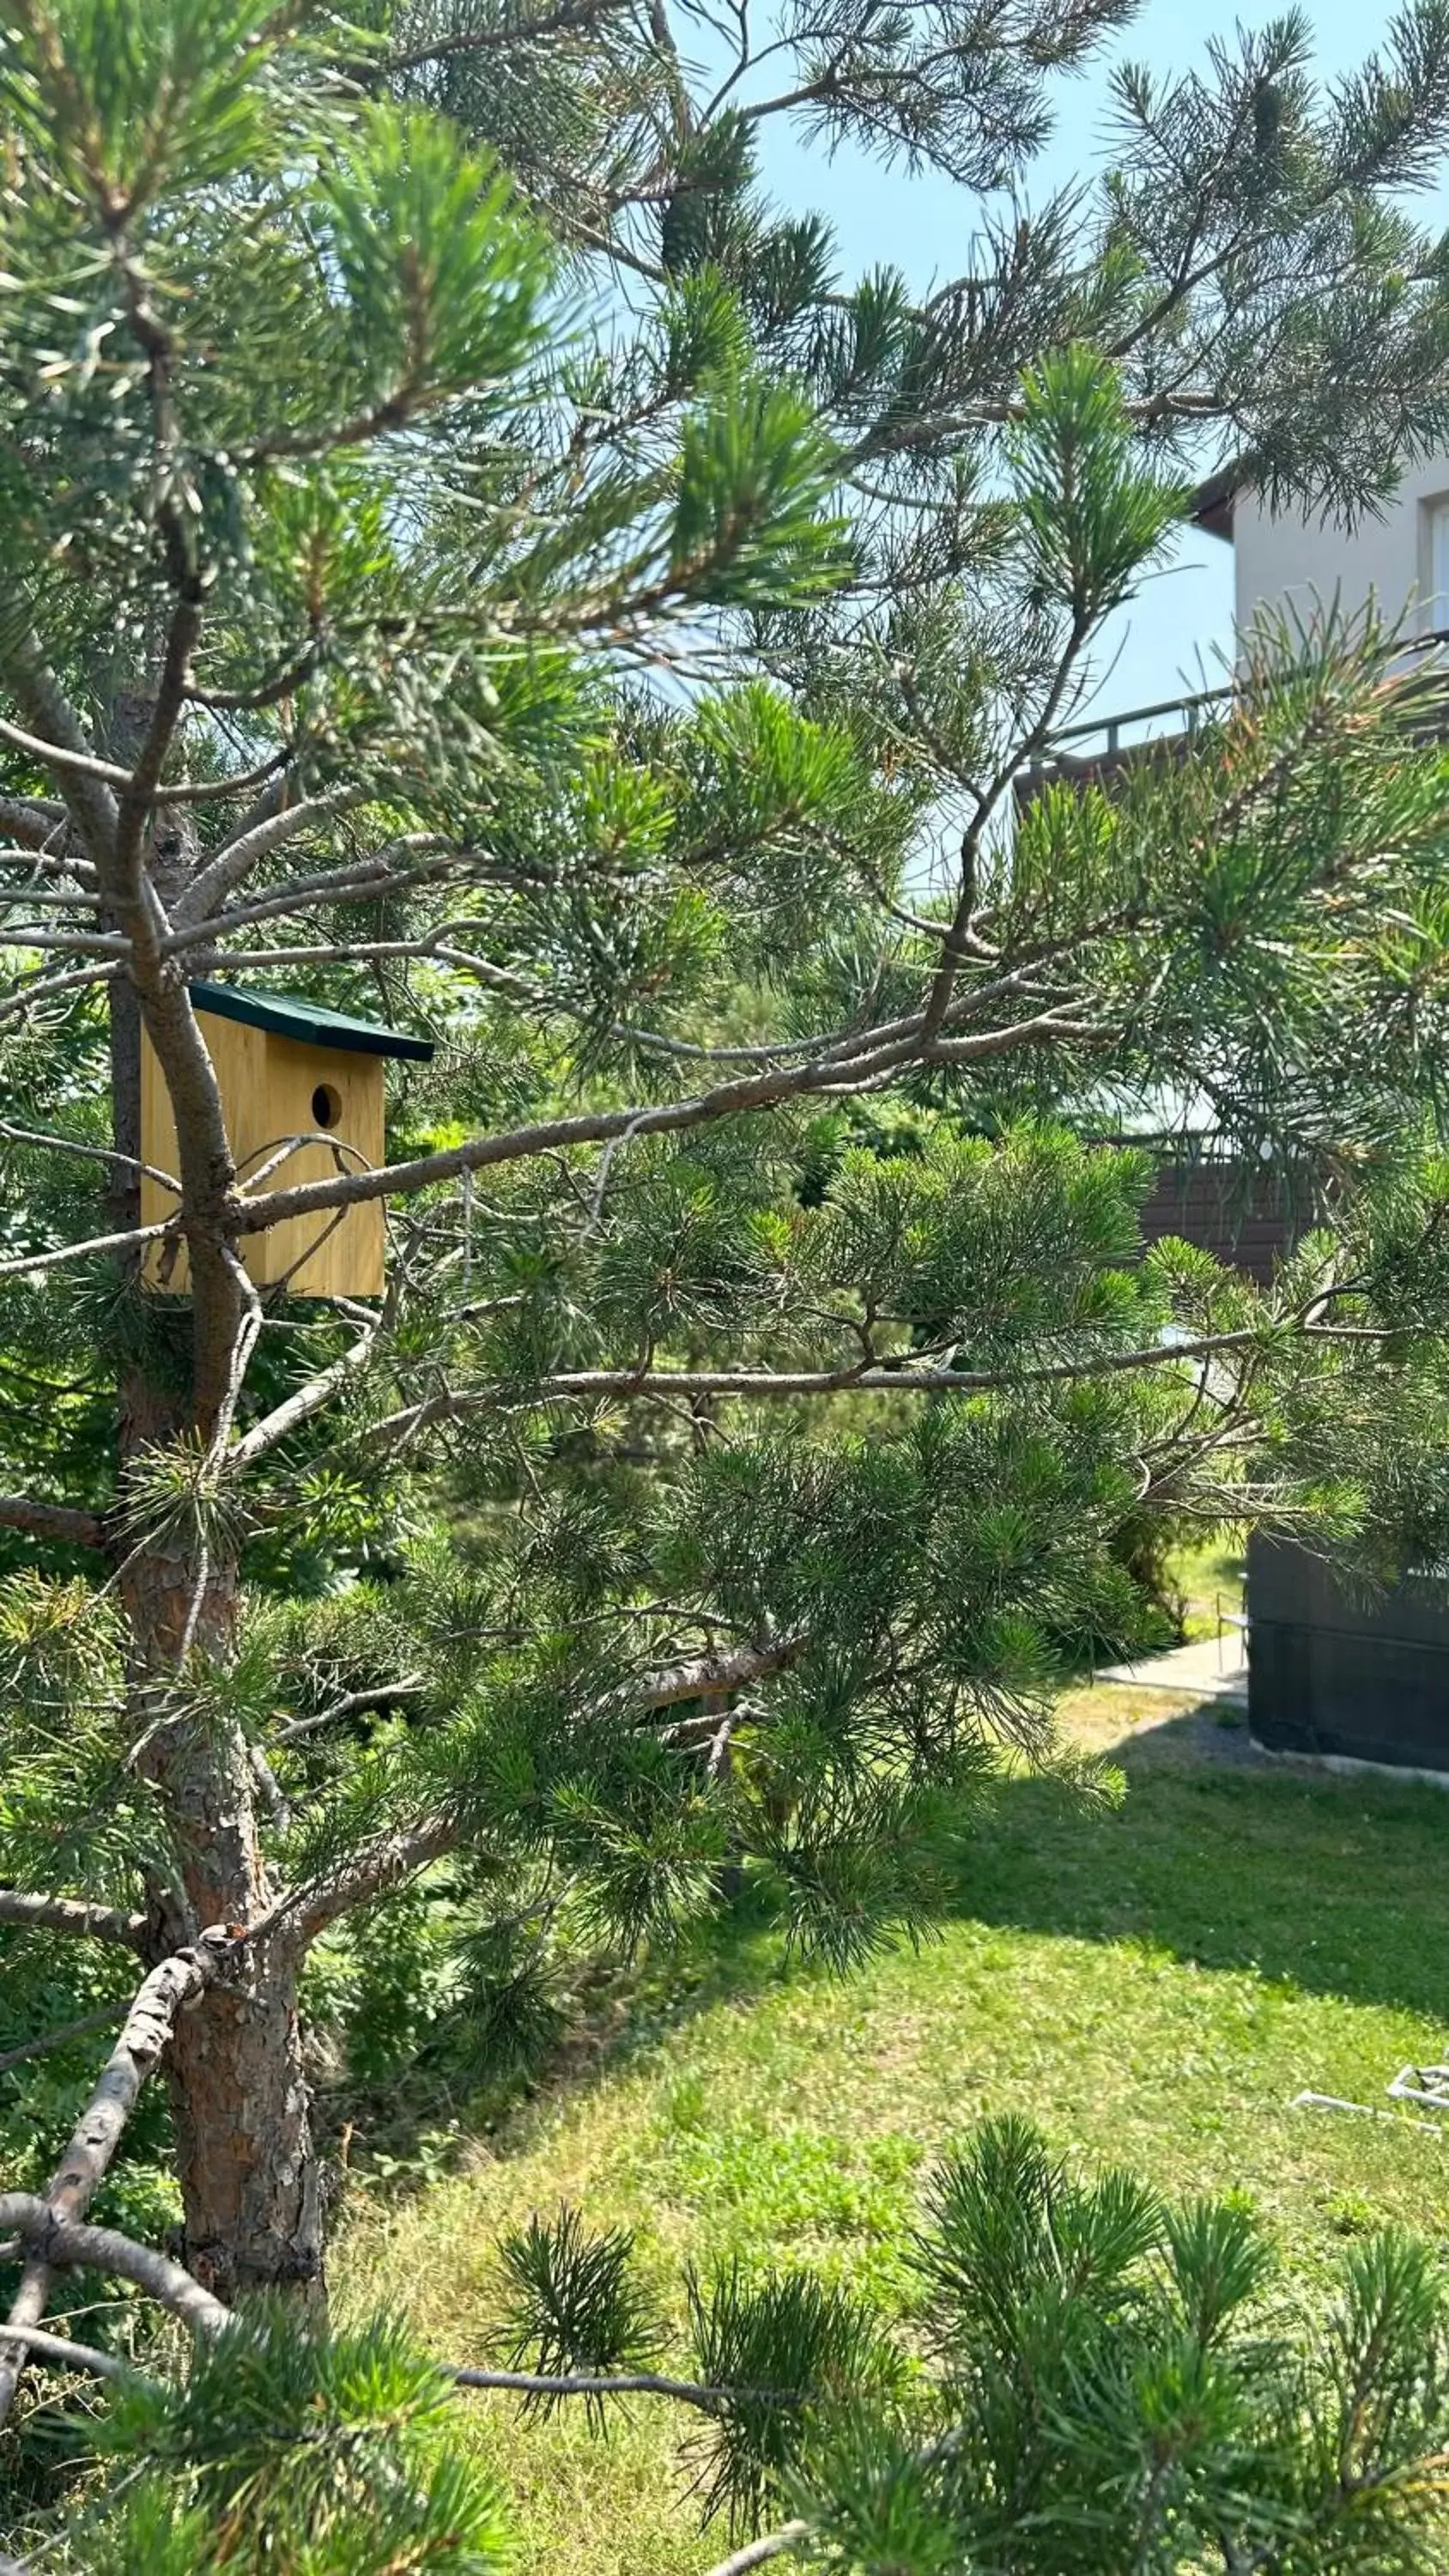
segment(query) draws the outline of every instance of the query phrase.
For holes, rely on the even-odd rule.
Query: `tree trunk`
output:
[[[184,2216],[183,2260],[191,2272],[227,2304],[249,2289],[277,2289],[320,2302],[324,2294],[320,2167],[312,2139],[309,2091],[302,2063],[297,2005],[295,1956],[259,1942],[242,1983],[211,1989],[194,2012],[179,2016],[168,2064]]]
[[[225,2302],[252,2288],[298,2289],[320,2299],[323,2285],[320,2168],[312,2138],[297,2007],[301,1946],[285,1926],[239,1949],[227,1975],[178,2017],[166,2062],[183,2208],[183,2261]],[[123,1553],[117,1580],[129,1630],[129,1690],[137,1771],[154,1785],[174,1859],[174,1876],[147,1876],[147,1899],[157,1957],[186,1945],[212,1925],[247,1928],[269,1912],[276,1895],[261,1838],[251,1748],[217,1694],[196,1691],[195,1663],[225,1666],[234,1652],[240,1574],[235,1562],[202,1557],[194,1530],[143,1538]],[[122,1481],[143,1452],[167,1445],[190,1427],[193,1410],[184,1397],[132,1363],[123,1368],[118,1393],[118,1467]],[[133,985],[122,975],[111,986],[112,1133],[121,1155],[140,1154],[141,1015]],[[189,814],[157,815],[149,873],[167,896],[193,855]],[[139,1220],[139,1174],[117,1168],[112,1204],[118,1232]],[[114,728],[123,757],[132,755],[147,712],[144,699],[117,703]],[[130,1278],[139,1295],[139,1262],[133,1259]],[[189,1311],[171,1300],[179,1326]]]
[[[239,1950],[228,1974],[178,2017],[167,2063],[183,2209],[183,2260],[196,2277],[226,2302],[255,2287],[323,2295],[320,2167],[313,2141],[297,2005],[301,1946],[285,1923]],[[177,1668],[178,1649],[190,1626],[192,1654],[222,1664],[231,1650],[237,1597],[235,1565],[199,1568],[182,1553],[151,1546],[133,1555],[120,1580],[133,1642],[132,1702],[138,1747],[137,1768],[157,1788],[181,1882],[148,1881],[148,1899],[158,1951],[174,1950],[215,1924],[243,1930],[270,1912],[276,1893],[261,1840],[253,1763],[244,1731],[210,1698],[199,1708]]]

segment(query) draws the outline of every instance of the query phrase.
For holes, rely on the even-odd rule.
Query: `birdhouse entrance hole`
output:
[[[339,1092],[331,1084],[319,1083],[313,1091],[311,1106],[316,1127],[321,1130],[330,1130],[339,1124],[342,1116],[342,1104]]]

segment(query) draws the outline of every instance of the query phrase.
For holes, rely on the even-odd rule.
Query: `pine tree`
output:
[[[1368,1553],[1442,1543],[1446,841],[1437,687],[1372,626],[1258,635],[1234,699],[1183,759],[1015,799],[1081,701],[1103,622],[1166,553],[1200,467],[1226,452],[1271,495],[1352,512],[1391,488],[1394,458],[1449,433],[1449,272],[1400,207],[1449,130],[1449,11],[1413,7],[1359,80],[1319,93],[1294,19],[1169,88],[1121,76],[1117,162],[1091,197],[1019,215],[1009,193],[1042,137],[1050,78],[1117,22],[1118,5],[806,11],[701,72],[656,7],[368,12],[366,25],[252,0],[13,0],[4,13],[3,753],[3,1389],[4,1937],[42,2004],[68,1946],[99,1962],[66,2021],[130,2010],[68,2146],[4,2203],[21,2248],[0,2413],[148,2074],[165,2068],[185,2266],[206,2297],[321,2287],[323,2195],[299,2005],[302,1972],[420,1884],[458,1898],[500,2023],[548,2013],[537,1965],[555,1936],[635,1946],[712,1903],[728,1869],[752,1869],[800,1941],[845,1965],[889,1925],[926,1918],[948,1815],[1003,1738],[1046,1760],[1059,1656],[1142,1632],[1121,1535],[1155,1513],[1357,1529]],[[191,983],[270,983],[435,1033],[437,1066],[398,1085],[386,1165],[296,1179],[297,1135],[239,1171]],[[1082,1141],[1095,1120],[1164,1093],[1209,1095],[1226,1133],[1302,1167],[1326,1217],[1265,1296],[1180,1246],[1137,1257],[1150,1157]],[[755,175],[756,135],[772,114],[952,177],[981,217],[978,267],[921,302],[891,273],[841,287],[824,226],[773,211]],[[386,1203],[388,1292],[365,1304],[258,1294],[245,1255],[271,1229]],[[140,1224],[142,1033],[175,1115],[175,1213]]]

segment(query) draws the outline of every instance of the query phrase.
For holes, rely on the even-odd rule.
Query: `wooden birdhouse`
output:
[[[429,1041],[344,1015],[294,996],[199,982],[189,988],[218,1083],[240,1186],[278,1157],[264,1188],[281,1188],[380,1165],[384,1158],[384,1058],[428,1061],[434,1050]],[[242,1240],[243,1259],[254,1284],[306,1297],[377,1297],[384,1288],[384,1203],[376,1199],[293,1219]],[[170,1099],[151,1045],[143,1033],[141,1079],[141,1159],[161,1172],[176,1173],[178,1156]],[[186,1247],[155,1243],[147,1248],[144,1276],[156,1290],[186,1292]],[[176,1207],[175,1193],[143,1173],[140,1204],[143,1225],[163,1221]],[[307,1139],[282,1156],[294,1136]]]

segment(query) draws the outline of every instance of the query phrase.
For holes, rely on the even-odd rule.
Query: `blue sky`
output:
[[[973,200],[941,180],[884,172],[861,155],[841,152],[831,161],[778,120],[768,120],[762,174],[779,198],[793,209],[815,208],[832,221],[840,246],[843,278],[887,262],[902,268],[915,287],[958,272],[968,265]],[[1231,550],[1220,541],[1188,531],[1173,563],[1153,579],[1116,624],[1105,653],[1095,706],[1104,712],[1130,709],[1219,678],[1216,658],[1230,646],[1232,627]],[[1145,62],[1159,73],[1185,70],[1200,62],[1211,34],[1228,35],[1233,19],[1204,0],[1147,0],[1132,23],[1083,74],[1061,84],[1055,133],[1023,192],[1029,203],[1071,183],[1078,174],[1100,165],[1109,147],[1104,72],[1113,58]],[[1327,79],[1354,67],[1382,36],[1388,14],[1344,0],[1308,1],[1320,70]],[[1245,0],[1233,14],[1238,23],[1255,28],[1284,13],[1266,0]],[[1437,203],[1420,201],[1425,219],[1449,220],[1449,190],[1440,189]]]

